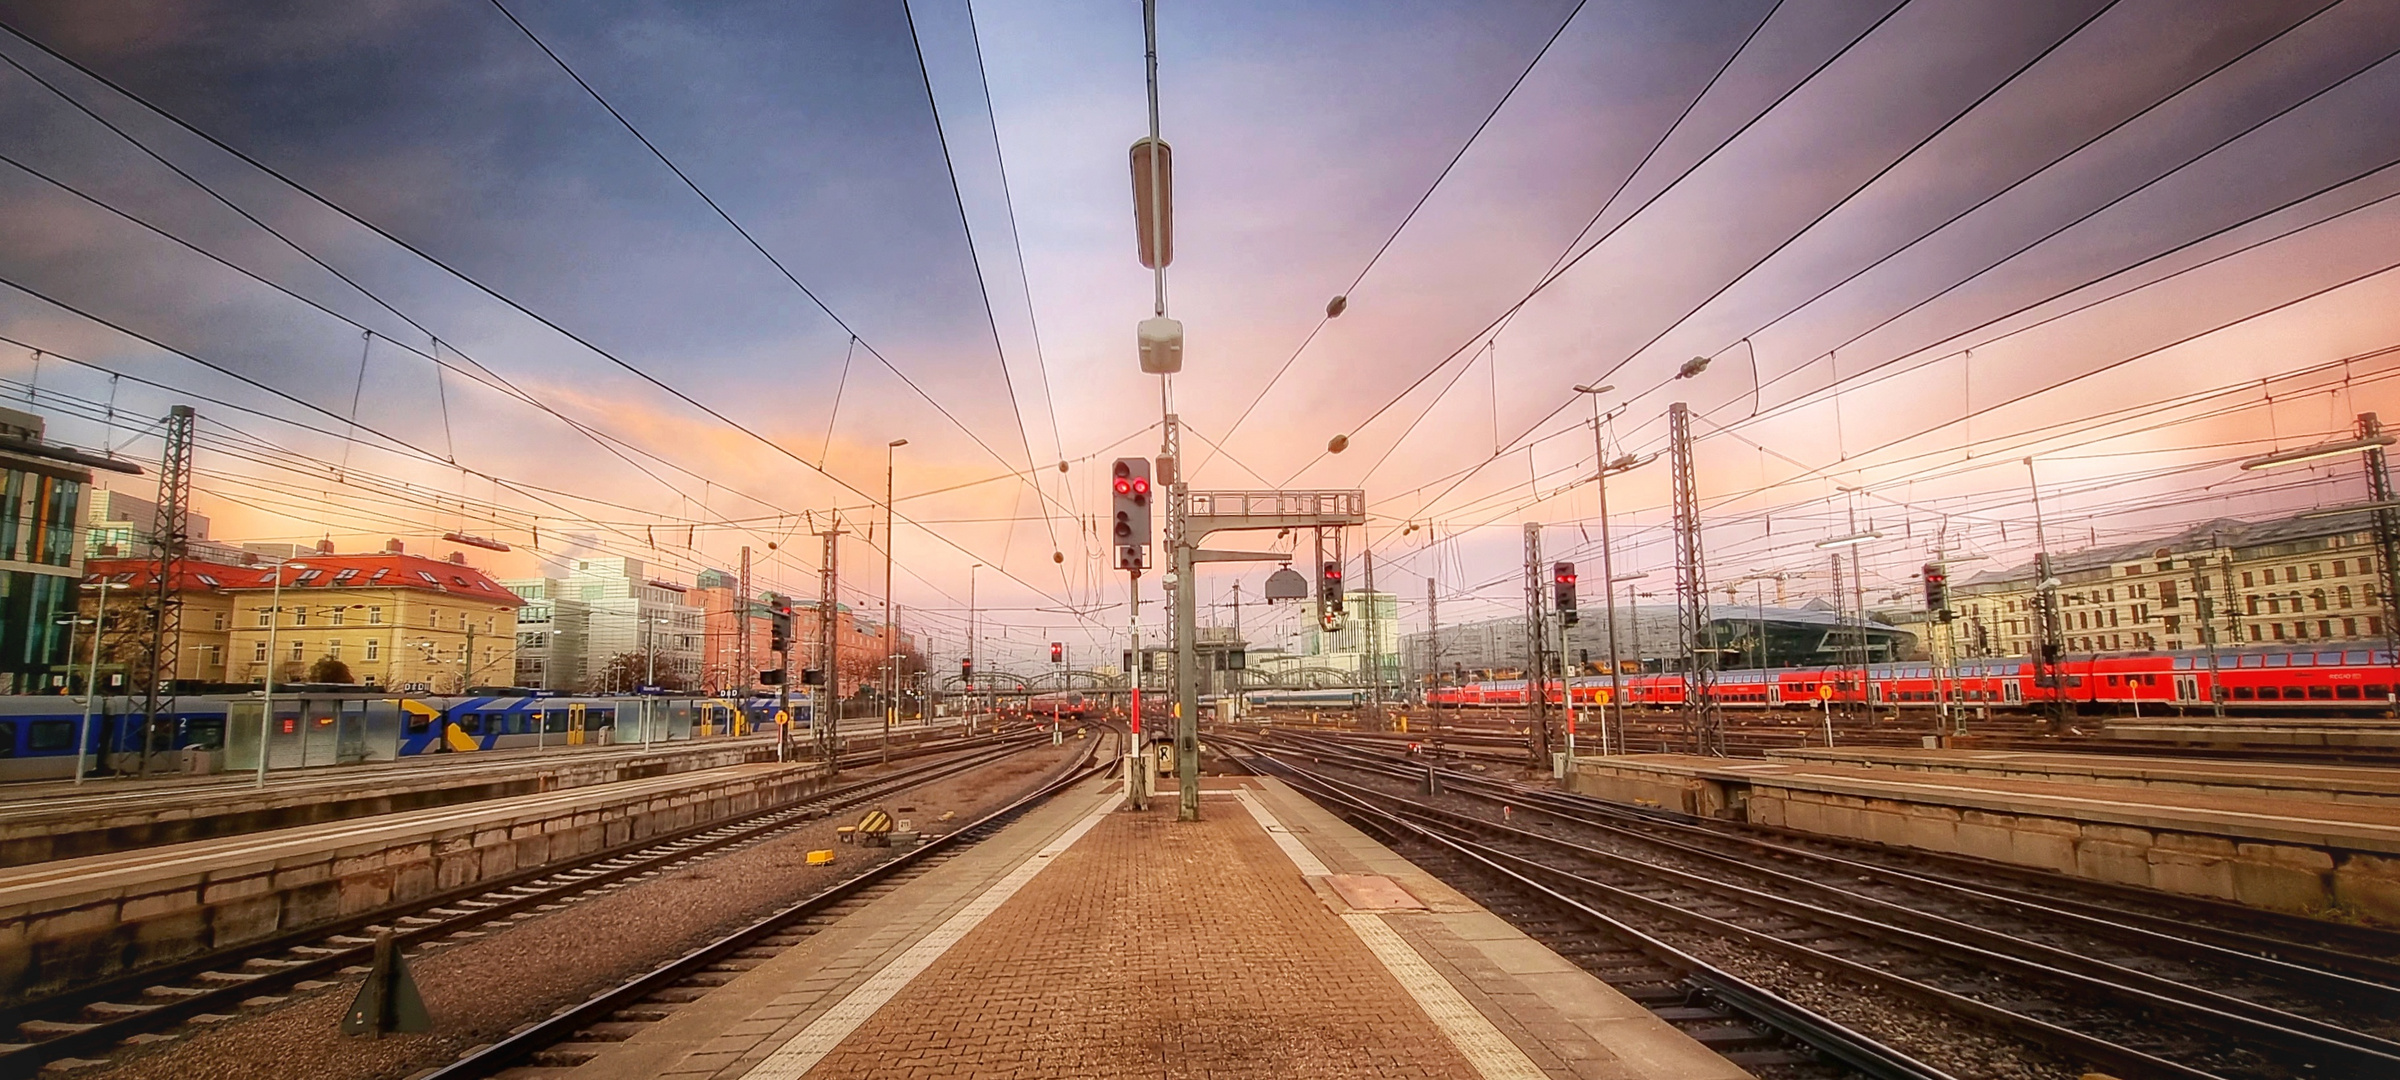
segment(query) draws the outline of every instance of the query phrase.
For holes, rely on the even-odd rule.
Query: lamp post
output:
[[[74,771],[73,784],[78,787],[84,780],[89,744],[89,731],[94,701],[97,697],[96,674],[101,641],[104,631],[108,592],[131,587],[125,584],[104,580],[83,584],[82,588],[96,590],[99,595],[93,626],[90,663],[87,672],[86,698],[82,720],[78,728],[76,764]]]
[[[280,587],[286,569],[307,570],[306,564],[282,560],[269,560],[273,579],[268,613],[267,666],[264,676],[258,757],[254,787],[263,788],[266,781],[269,757],[269,743],[272,728],[277,636],[280,622]]]
[[[1649,459],[1626,455],[1613,462],[1607,458],[1603,429],[1607,416],[1601,410],[1600,395],[1612,391],[1613,385],[1592,386],[1578,385],[1574,391],[1591,397],[1594,414],[1593,426],[1597,468],[1596,477],[1604,605],[1609,627],[1610,673],[1610,706],[1603,714],[1602,731],[1603,754],[1607,752],[1609,718],[1613,715],[1620,735],[1620,752],[1622,748],[1623,718],[1621,668],[1616,630],[1612,547],[1606,496],[1606,477],[1612,473],[1630,470]]]
[[[880,762],[888,765],[892,730],[895,721],[897,680],[893,668],[896,644],[893,621],[892,574],[894,557],[896,511],[894,504],[895,453],[897,448],[907,445],[907,439],[895,439],[887,443],[887,485],[885,502],[887,518],[884,542],[885,559],[883,596],[884,610],[882,633],[885,645],[883,680],[883,735],[880,751]]]
[[[966,651],[969,676],[964,690],[967,698],[967,715],[966,722],[967,734],[972,735],[974,731],[976,697],[974,689],[973,676],[976,666],[976,612],[975,571],[981,568],[980,562],[970,565],[970,607],[967,631]]]

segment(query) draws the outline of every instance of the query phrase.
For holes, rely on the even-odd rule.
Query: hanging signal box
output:
[[[1137,344],[1142,372],[1149,374],[1173,374],[1181,371],[1184,334],[1183,326],[1180,321],[1169,317],[1160,316],[1143,320],[1137,327]]]

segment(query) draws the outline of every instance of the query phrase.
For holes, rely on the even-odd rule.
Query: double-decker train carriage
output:
[[[2387,649],[2228,648],[2215,653],[2193,650],[2070,658],[2059,663],[2053,685],[2038,685],[2032,662],[2019,659],[1964,660],[1945,676],[1927,661],[1875,664],[1865,668],[1831,666],[1721,671],[1716,677],[1717,700],[1727,708],[1764,708],[1864,702],[1895,709],[1938,708],[1945,686],[1953,703],[2015,710],[2063,699],[2084,712],[2105,713],[2209,707],[2213,696],[2221,696],[2229,710],[2243,713],[2376,714],[2392,710],[2400,676]],[[1427,704],[1450,707],[1521,707],[1527,703],[1527,680],[1513,679],[1440,686],[1427,693]],[[1627,705],[1682,705],[1686,692],[1682,673],[1624,674],[1617,679]],[[1611,683],[1606,675],[1577,675],[1566,687],[1553,680],[1547,693],[1552,704],[1598,705],[1607,702]]]
[[[274,695],[274,717],[263,725],[270,769],[394,760],[414,756],[525,747],[575,747],[735,736],[773,728],[780,708],[774,697],[575,697],[534,694],[415,695],[309,690]],[[257,767],[265,699],[252,694],[179,696],[162,702],[162,713],[148,738],[152,774],[196,767],[241,770]],[[85,698],[64,696],[0,696],[0,781],[68,778],[73,775],[78,725],[85,720]],[[140,772],[145,739],[141,700],[117,695],[91,701],[83,751],[89,773]],[[811,707],[798,700],[790,705],[796,728],[808,726]]]

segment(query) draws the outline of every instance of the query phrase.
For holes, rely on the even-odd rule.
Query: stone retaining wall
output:
[[[821,765],[748,766],[735,776],[694,779],[689,786],[612,799],[596,790],[590,800],[511,815],[501,808],[472,821],[410,832],[403,826],[386,838],[279,857],[266,856],[192,872],[143,875],[138,864],[77,893],[0,908],[0,1006],[296,930],[327,925],[442,893],[588,857],[594,853],[789,802],[827,783]],[[176,848],[159,848],[158,859],[172,858]]]

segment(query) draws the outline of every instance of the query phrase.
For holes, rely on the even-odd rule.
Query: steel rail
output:
[[[58,1058],[110,1052],[126,1039],[209,1012],[232,1011],[230,1003],[307,980],[329,978],[372,957],[372,943],[318,944],[428,913],[465,908],[430,924],[394,927],[395,944],[402,947],[437,938],[796,826],[840,808],[986,765],[1040,744],[1039,737],[1027,736],[968,748],[963,756],[803,797],[802,801],[764,811],[751,811],[621,845],[566,863],[549,865],[154,968],[12,1007],[0,1020],[11,1026],[48,1017],[77,1016],[94,1004],[145,998],[148,987],[200,981],[265,960],[273,965],[263,971],[238,971],[236,982],[138,1007],[140,1011],[96,1021],[53,1021],[61,1030],[35,1042],[0,1045],[0,1076],[31,1075]],[[305,949],[310,959],[278,962],[271,957]],[[500,902],[479,899],[499,893],[518,894]]]
[[[524,1028],[499,1041],[474,1050],[450,1064],[419,1076],[417,1080],[466,1080],[488,1076],[526,1062],[543,1049],[571,1038],[574,1034],[801,920],[808,918],[873,886],[986,836],[1028,810],[1072,786],[1114,767],[1114,754],[1093,763],[1096,740],[1081,759],[1061,771],[1063,775],[1031,793],[963,827],[834,884],[753,923]]]
[[[1529,880],[1524,883],[1543,898],[1677,972],[1737,1012],[1875,1080],[1955,1080],[1948,1073],[1724,969],[1665,940]],[[1398,833],[1431,838],[1431,834],[1352,795],[1314,782],[1318,778],[1281,761],[1255,745],[1227,740],[1265,763],[1280,779],[1368,818],[1372,827],[1388,836]]]

